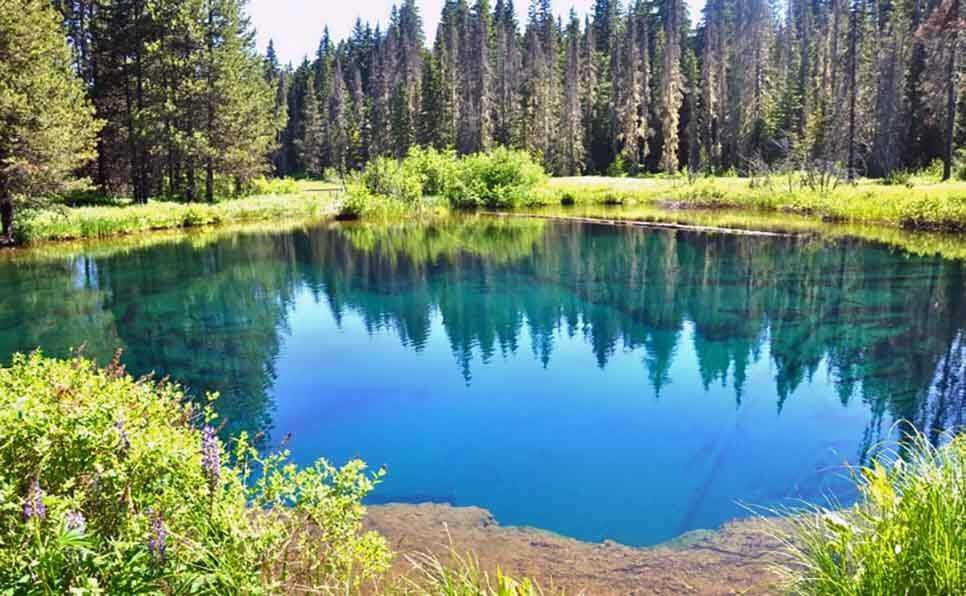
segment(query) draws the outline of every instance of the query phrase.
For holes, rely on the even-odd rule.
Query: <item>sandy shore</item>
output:
[[[396,572],[404,572],[409,566],[405,558],[406,553],[431,552],[444,557],[450,552],[450,540],[458,553],[475,552],[485,570],[492,573],[498,565],[510,575],[534,577],[545,588],[551,586],[571,594],[606,595],[680,594],[776,594],[782,592],[779,577],[773,569],[780,556],[777,541],[769,536],[765,523],[760,520],[736,521],[725,526],[721,531],[692,533],[668,545],[652,548],[634,548],[612,543],[599,544],[582,542],[535,529],[499,526],[488,511],[478,508],[456,508],[445,505],[391,505],[370,507],[368,526],[386,536],[398,554]]]

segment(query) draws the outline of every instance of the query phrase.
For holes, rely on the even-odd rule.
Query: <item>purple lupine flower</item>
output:
[[[119,449],[122,451],[127,451],[130,447],[130,441],[125,429],[123,422],[117,421],[114,426],[120,436],[120,440]]]
[[[44,495],[39,483],[39,478],[35,477],[31,482],[23,507],[23,516],[24,520],[29,520],[35,518],[43,521],[46,517],[46,508],[43,501]]]
[[[72,531],[83,535],[86,531],[86,520],[81,512],[70,510],[65,515],[65,526],[68,531]]]
[[[157,512],[152,514],[151,521],[151,529],[148,544],[149,552],[154,560],[163,565],[166,557],[166,539],[167,533],[161,513]]]
[[[218,484],[220,477],[220,458],[219,443],[213,428],[207,425],[203,430],[202,439],[202,464],[205,474],[213,488]]]

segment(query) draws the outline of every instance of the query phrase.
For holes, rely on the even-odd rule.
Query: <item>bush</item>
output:
[[[619,178],[626,177],[627,173],[623,157],[621,155],[617,155],[613,161],[608,167],[606,173],[608,177]]]
[[[293,178],[276,178],[268,179],[264,177],[260,177],[253,180],[251,184],[250,194],[257,195],[285,195],[299,193],[299,188],[298,184]]]
[[[413,205],[405,203],[400,200],[390,197],[371,193],[364,185],[357,182],[349,184],[347,199],[342,203],[336,219],[345,220],[402,218],[413,211]]]
[[[385,157],[378,157],[369,163],[359,180],[368,193],[397,200],[407,204],[415,204],[423,197],[423,186],[420,174],[397,160]]]
[[[510,208],[538,201],[533,195],[547,177],[542,168],[525,152],[500,148],[488,153],[481,153],[459,158],[451,151],[441,152],[434,149],[414,148],[404,160],[399,161],[387,158],[376,158],[350,185],[350,197],[343,205],[340,215],[343,219],[355,219],[375,215],[405,215],[406,210],[423,209],[433,205],[425,197],[443,196],[453,208]]]
[[[441,152],[433,148],[413,147],[404,161],[404,169],[418,176],[422,185],[422,194],[428,196],[445,196],[447,191],[459,174],[460,165],[458,158],[453,150]]]
[[[926,437],[919,435],[903,448],[902,455],[861,470],[857,478],[861,501],[853,508],[841,511],[822,509],[792,518],[794,530],[789,541],[791,554],[804,571],[797,576],[794,588],[800,594],[883,594],[961,594],[966,592],[966,437],[958,436],[940,448],[933,447]]]
[[[499,148],[490,152],[466,156],[460,161],[457,179],[447,190],[447,197],[452,207],[463,208],[485,207],[492,208],[513,208],[528,202],[530,193],[539,185],[546,181],[547,176],[542,167],[533,161],[532,157],[524,151],[514,151],[504,148]]]
[[[904,186],[911,187],[912,183],[912,174],[909,170],[903,169],[898,169],[891,172],[881,180],[884,185],[895,186]]]
[[[381,474],[368,475],[359,460],[337,469],[322,460],[302,471],[287,463],[285,453],[261,457],[244,435],[235,440],[230,453],[212,431],[212,414],[187,402],[177,385],[129,378],[116,360],[103,371],[84,358],[49,360],[38,354],[14,356],[12,367],[0,370],[0,571],[0,591],[7,593],[291,593],[294,581],[323,590],[350,592],[386,569],[391,555],[380,535],[361,532],[362,501]]]

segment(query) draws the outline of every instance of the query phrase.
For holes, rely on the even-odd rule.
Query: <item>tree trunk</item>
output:
[[[853,6],[850,17],[849,46],[849,83],[850,87],[849,108],[848,157],[847,170],[847,178],[850,183],[854,180],[855,172],[855,141],[857,86],[857,34],[858,6]]]
[[[946,67],[947,109],[944,144],[944,164],[942,181],[950,180],[952,173],[953,151],[955,130],[958,81],[956,64],[958,37],[958,18],[960,7],[960,0],[954,0],[951,10],[952,29],[951,38],[951,46]]]
[[[3,243],[10,244],[13,240],[13,223],[14,209],[9,186],[9,181],[5,172],[0,171],[0,223],[2,223],[2,239]]]
[[[206,201],[210,203],[214,201],[213,187],[214,181],[213,166],[210,158],[206,163]]]

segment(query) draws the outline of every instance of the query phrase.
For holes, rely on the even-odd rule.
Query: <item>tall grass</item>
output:
[[[155,230],[185,228],[286,218],[304,218],[323,215],[334,210],[331,195],[294,194],[257,196],[214,203],[181,203],[161,201],[152,201],[144,205],[69,207],[56,207],[30,213],[26,212],[18,219],[15,233],[18,243],[30,243],[45,240],[69,240],[126,235]]]
[[[936,448],[923,435],[916,435],[902,452],[859,471],[857,477],[861,500],[855,507],[845,510],[819,509],[791,518],[793,529],[788,542],[790,552],[797,565],[793,581],[793,592],[805,595],[891,595],[966,594],[966,437],[957,437]]]
[[[858,223],[876,223],[909,228],[954,231],[966,231],[966,184],[956,182],[940,184],[930,181],[912,181],[912,185],[889,185],[867,180],[852,185],[843,183],[833,189],[814,189],[802,184],[795,178],[750,179],[717,177],[699,179],[689,183],[683,179],[556,179],[536,190],[533,202],[544,205],[577,204],[631,205],[658,204],[679,209],[731,209],[751,211],[792,213],[815,217],[827,221]]]
[[[493,577],[482,569],[477,558],[471,554],[461,555],[453,549],[447,563],[434,554],[422,553],[407,557],[416,573],[416,578],[410,580],[409,593],[437,596],[547,596],[561,592],[546,592],[537,584],[529,579],[517,579],[505,574],[499,568]]]

